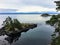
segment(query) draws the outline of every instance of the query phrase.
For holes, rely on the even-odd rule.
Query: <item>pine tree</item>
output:
[[[12,19],[11,17],[7,17],[5,21],[4,20],[3,25],[5,28],[6,33],[7,32],[11,31],[15,31],[20,30],[22,27],[21,23],[16,19]],[[17,29],[18,30],[16,30],[16,29]]]
[[[60,1],[55,1],[57,7],[56,10],[59,11],[60,11]]]

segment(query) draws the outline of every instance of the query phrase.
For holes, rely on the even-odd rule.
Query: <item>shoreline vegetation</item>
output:
[[[55,31],[54,32],[51,36],[52,36],[52,40],[51,45],[60,45],[60,14],[56,14],[58,15],[54,15],[50,18],[51,19],[45,22],[50,25],[55,27]],[[57,12],[60,11],[60,1],[54,1],[54,4],[55,2],[57,7],[56,8]]]
[[[51,45],[60,45],[60,14],[56,14],[58,15],[51,15],[53,16],[49,19],[51,20],[46,21],[46,24],[48,24],[55,27],[55,32],[50,36],[52,36],[52,40]]]
[[[0,29],[0,35],[6,35],[10,36],[15,34],[28,31],[29,29],[33,29],[33,28],[37,27],[37,24],[34,24],[30,23],[32,24],[26,23],[21,23],[16,19],[11,19],[11,17],[7,17],[5,21],[4,20],[2,25],[4,26],[1,28]]]

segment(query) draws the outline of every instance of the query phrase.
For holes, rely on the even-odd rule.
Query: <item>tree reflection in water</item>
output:
[[[21,33],[17,33],[17,34],[12,35],[5,38],[6,42],[7,40],[10,45],[12,44],[12,43],[17,41],[21,35]]]

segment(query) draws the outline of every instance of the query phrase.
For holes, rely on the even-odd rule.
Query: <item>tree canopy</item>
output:
[[[15,31],[17,29],[18,30],[22,28],[21,23],[16,19],[11,19],[11,17],[7,17],[5,21],[3,22],[3,26],[4,26],[6,31],[12,31],[10,30]]]

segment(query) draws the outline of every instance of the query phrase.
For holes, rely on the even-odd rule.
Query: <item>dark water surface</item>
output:
[[[23,32],[21,34],[17,35],[17,37],[15,39],[12,37],[12,39],[11,39],[11,37],[9,37],[5,35],[5,36],[0,36],[0,45],[5,45],[6,44],[6,45],[10,45],[11,42],[14,42],[11,45],[48,45],[51,42],[51,36],[53,34],[54,28],[51,26],[50,25],[47,25],[45,24],[45,21],[41,21],[39,20],[39,22],[37,23],[37,27],[33,29],[30,29],[29,31],[26,32]],[[6,40],[4,38],[8,37],[9,38],[9,40]],[[12,40],[15,40],[15,41],[12,41]],[[46,19],[46,18],[43,18]],[[15,41],[17,41],[15,42]]]
[[[27,32],[26,33],[22,33],[20,39],[15,43],[12,45],[48,45],[50,43],[51,39],[51,35],[54,29],[53,28],[49,26],[44,24],[45,25],[41,24],[43,25],[39,24],[38,24],[37,28],[33,29],[31,29]]]

